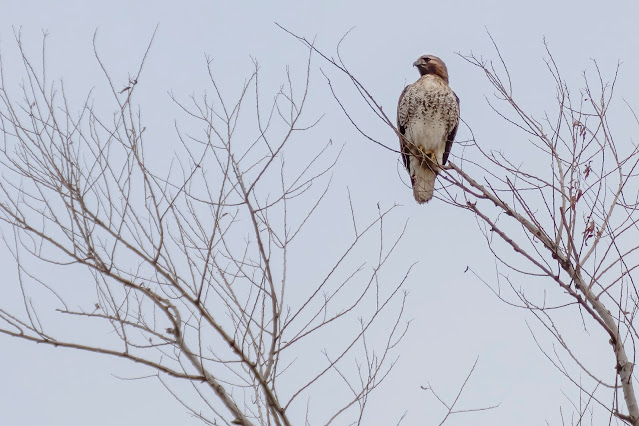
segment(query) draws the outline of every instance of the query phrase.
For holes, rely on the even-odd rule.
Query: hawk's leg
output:
[[[436,156],[436,154],[432,151],[426,151],[420,146],[416,147],[419,153],[418,157],[422,165],[427,165],[432,168],[433,165],[437,165],[438,163]]]

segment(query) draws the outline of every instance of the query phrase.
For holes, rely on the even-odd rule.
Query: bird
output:
[[[434,185],[441,166],[446,164],[458,128],[460,112],[459,99],[450,87],[447,67],[443,61],[436,56],[427,54],[419,57],[413,64],[421,74],[417,81],[405,87],[399,98],[397,112],[397,128],[400,134],[400,147],[403,163],[409,174],[415,200],[420,204],[428,202],[434,196]]]

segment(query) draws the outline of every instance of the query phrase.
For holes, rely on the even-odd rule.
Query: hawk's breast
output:
[[[459,117],[459,108],[455,95],[447,84],[439,76],[425,75],[413,84],[408,86],[398,109],[399,124],[406,129],[405,137],[414,144],[428,151],[443,151],[449,134],[457,124]]]

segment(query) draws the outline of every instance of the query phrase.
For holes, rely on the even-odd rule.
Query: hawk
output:
[[[458,127],[459,119],[459,99],[449,86],[447,67],[441,59],[432,55],[423,55],[414,62],[420,73],[420,78],[415,82],[405,87],[399,98],[397,116],[398,131],[404,136],[400,140],[400,144],[403,162],[410,175],[415,200],[421,204],[429,201],[433,196],[435,181],[441,166],[446,164]]]

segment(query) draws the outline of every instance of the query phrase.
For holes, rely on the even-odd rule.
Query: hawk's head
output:
[[[448,84],[448,73],[447,68],[443,61],[439,58],[433,55],[423,55],[416,60],[413,65],[417,67],[420,73],[420,75],[433,74],[437,75],[443,79]]]

